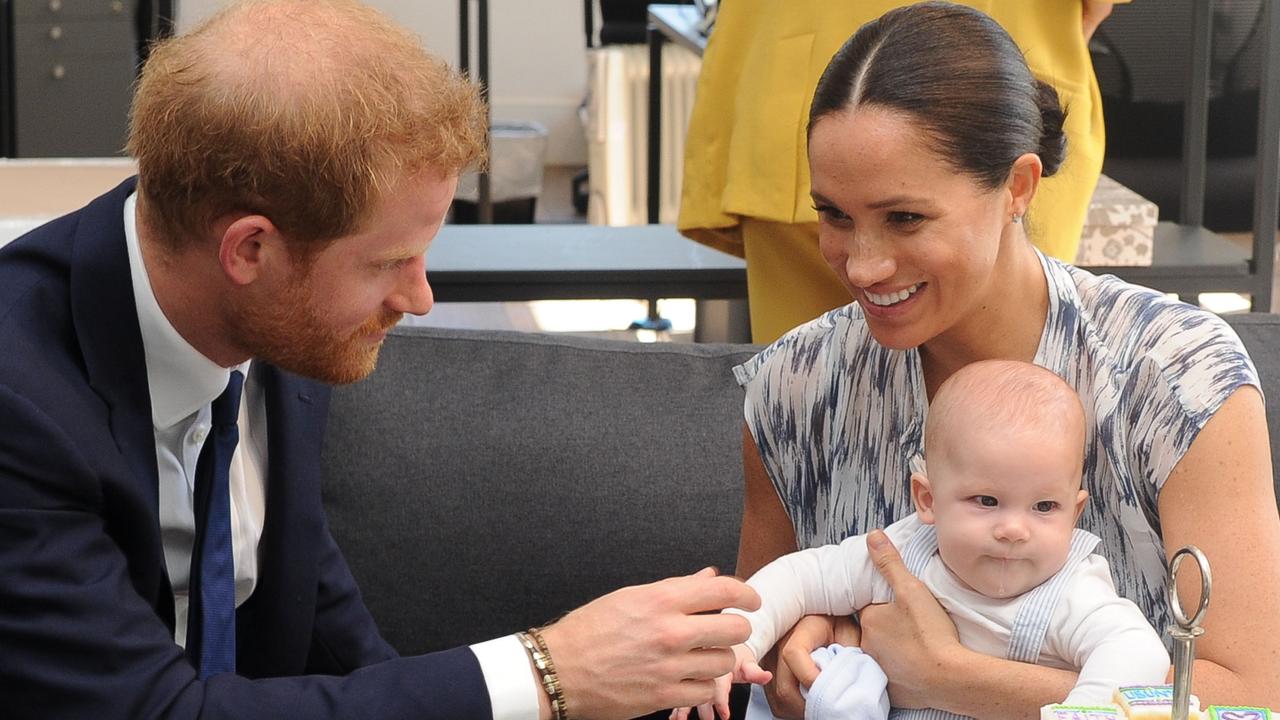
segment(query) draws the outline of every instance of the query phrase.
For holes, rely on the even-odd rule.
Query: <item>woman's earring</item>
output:
[[[1015,224],[1020,224],[1023,218],[1022,214],[1015,213],[1011,217],[1012,222]]]

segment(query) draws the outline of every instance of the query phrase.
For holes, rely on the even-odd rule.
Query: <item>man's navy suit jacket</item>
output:
[[[414,658],[399,658],[378,633],[326,523],[320,499],[320,451],[330,389],[257,362],[267,404],[269,466],[257,588],[237,612],[238,672],[200,681],[173,639],[174,612],[158,521],[158,479],[148,386],[123,227],[123,203],[135,187],[132,179],[78,211],[44,225],[0,250],[0,717],[171,718],[468,718],[490,716],[488,694],[476,659],[467,647]]]

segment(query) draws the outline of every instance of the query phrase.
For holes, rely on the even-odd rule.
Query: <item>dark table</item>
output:
[[[445,226],[428,252],[427,269],[438,300],[455,302],[609,298],[684,297],[700,300],[745,299],[746,274],[743,260],[685,239],[670,225],[613,227],[572,225]],[[1109,274],[1166,292],[1188,295],[1203,292],[1250,292],[1249,251],[1203,228],[1161,222],[1156,228],[1152,266],[1085,266],[1091,272]]]
[[[681,237],[671,225],[609,227],[580,224],[536,225],[446,225],[432,244],[427,256],[427,271],[438,302],[523,301],[549,299],[664,298],[692,298],[698,300],[738,299],[746,296],[745,263],[740,259]]]

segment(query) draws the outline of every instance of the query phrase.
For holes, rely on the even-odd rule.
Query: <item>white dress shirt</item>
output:
[[[237,608],[254,592],[258,574],[258,552],[266,506],[267,432],[266,409],[262,389],[249,372],[250,361],[235,368],[223,368],[198,352],[174,328],[158,305],[143,261],[136,226],[136,193],[125,201],[123,219],[136,307],[143,345],[150,396],[159,483],[159,519],[167,571],[175,598],[175,642],[185,648],[190,564],[195,535],[193,500],[197,460],[211,425],[211,403],[225,390],[232,369],[239,369],[245,377],[238,421],[240,438],[230,468],[231,519]],[[525,651],[513,635],[471,646],[481,666],[490,697],[494,720],[535,720],[538,712],[538,688]]]

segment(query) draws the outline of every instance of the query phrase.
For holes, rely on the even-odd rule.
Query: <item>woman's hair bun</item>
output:
[[[1037,79],[1037,102],[1041,117],[1042,129],[1038,152],[1043,166],[1042,176],[1052,176],[1058,170],[1065,158],[1067,147],[1067,140],[1063,129],[1066,113],[1053,86]]]

